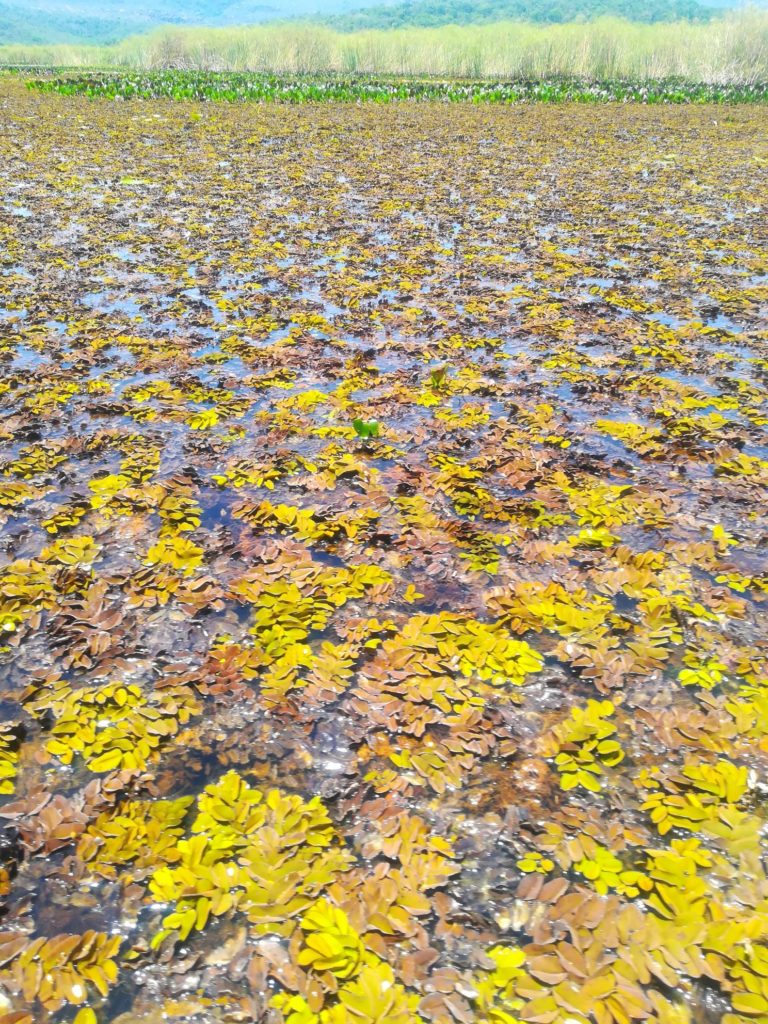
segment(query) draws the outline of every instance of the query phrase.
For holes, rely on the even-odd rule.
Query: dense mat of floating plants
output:
[[[0,337],[0,622],[2,633],[0,1019],[3,1024],[268,1021],[274,1024],[699,1024],[768,1022],[768,880],[765,869],[768,654],[766,647],[768,280],[765,119],[757,108],[685,108],[207,107],[105,104],[31,93],[7,81],[2,88]]]
[[[305,102],[349,102],[368,101],[385,103],[409,100],[510,104],[524,102],[565,103],[637,102],[647,104],[726,103],[768,103],[768,83],[759,81],[738,83],[698,83],[680,79],[639,80],[554,77],[547,79],[468,80],[318,73],[283,75],[261,73],[182,71],[67,71],[55,68],[50,74],[27,81],[31,89],[71,96],[81,94],[92,98],[200,100],[226,102],[250,101]]]

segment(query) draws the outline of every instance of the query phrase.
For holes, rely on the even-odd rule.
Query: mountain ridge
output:
[[[0,44],[85,44],[106,45],[164,26],[220,27],[286,21],[320,24],[341,31],[419,27],[436,27],[448,24],[480,24],[505,20],[524,20],[542,23],[587,20],[606,14],[647,22],[670,21],[682,18],[705,21],[735,0],[403,0],[326,0],[322,13],[317,11],[319,0],[167,0],[107,3],[97,0],[0,0]]]
[[[449,24],[486,24],[509,20],[551,24],[580,20],[588,20],[607,15],[648,23],[683,19],[706,20],[724,11],[727,3],[721,7],[703,3],[698,0],[405,0],[392,4],[379,4],[346,14],[325,17],[322,23],[344,32],[372,29],[391,29],[415,27],[438,27]]]

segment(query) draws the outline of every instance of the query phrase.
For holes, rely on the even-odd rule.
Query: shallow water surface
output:
[[[1,83],[0,184],[27,186],[0,218],[0,701],[0,865],[0,1021],[74,1021],[163,1021],[381,1024],[621,1024],[768,1021],[768,910],[764,855],[768,688],[766,621],[768,293],[764,113],[734,106],[725,122],[705,108],[252,107],[113,104],[35,94]]]

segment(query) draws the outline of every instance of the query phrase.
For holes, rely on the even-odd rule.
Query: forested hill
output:
[[[0,44],[81,43],[107,44],[166,25],[213,27],[251,25],[279,21],[317,22],[343,32],[373,28],[383,29],[456,24],[481,24],[513,19],[544,23],[591,20],[602,15],[614,15],[641,22],[669,21],[682,18],[705,21],[722,8],[740,4],[743,0],[388,0],[208,0],[0,0]],[[751,0],[759,6],[768,5],[768,0]]]
[[[353,12],[324,18],[324,23],[340,31],[442,26],[448,24],[479,24],[510,20],[522,20],[540,23],[557,23],[592,19],[606,15],[623,17],[634,21],[655,22],[685,19],[706,20],[723,11],[719,8],[693,0],[406,0],[400,3],[380,4]]]
[[[359,11],[377,0],[0,0],[0,44],[66,43],[71,44],[110,44],[133,34],[146,32],[163,25],[173,25],[209,27],[256,24],[312,16],[312,20],[319,21],[324,17]]]

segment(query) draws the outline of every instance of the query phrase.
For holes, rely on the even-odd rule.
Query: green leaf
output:
[[[365,421],[359,418],[353,419],[353,426],[358,436],[362,438],[379,437],[379,425],[377,421]]]

